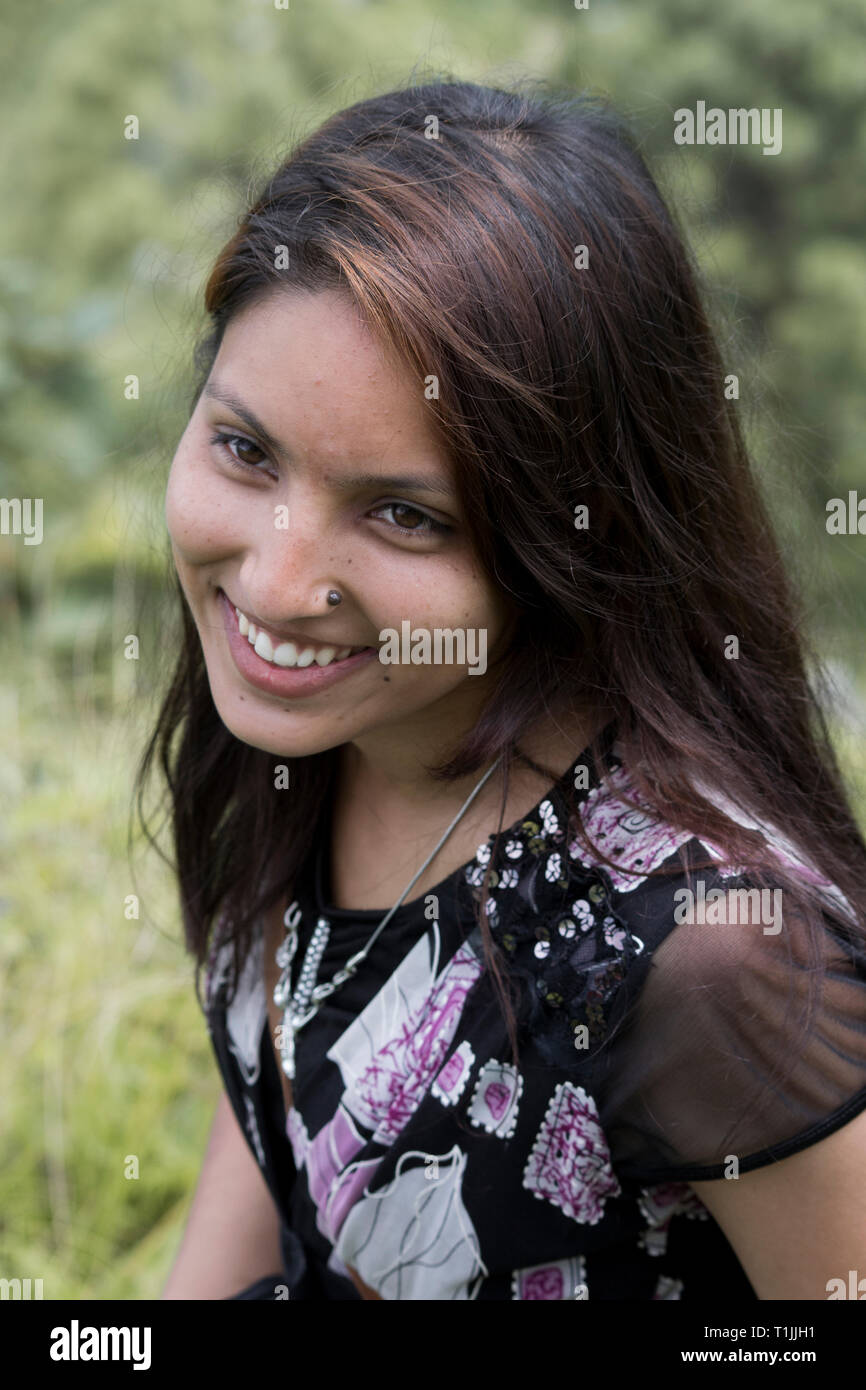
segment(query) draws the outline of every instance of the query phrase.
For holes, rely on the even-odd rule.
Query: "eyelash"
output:
[[[381,505],[380,511],[398,507],[414,512],[425,520],[426,527],[409,528],[400,526],[397,522],[390,523],[391,527],[401,534],[409,537],[418,535],[429,536],[451,532],[453,528],[437,520],[419,508],[404,502],[392,502]],[[239,459],[229,447],[230,443],[239,441],[251,446],[260,452],[264,452],[254,441],[235,433],[217,432],[210,438],[210,445],[219,447],[235,469],[242,472],[260,472],[260,465]]]

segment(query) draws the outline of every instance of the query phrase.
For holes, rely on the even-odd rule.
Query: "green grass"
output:
[[[5,652],[0,748],[0,879],[0,1014],[5,1057],[0,1118],[0,1275],[43,1279],[45,1299],[157,1298],[179,1242],[220,1086],[203,1018],[195,998],[193,964],[182,948],[176,894],[170,871],[154,852],[136,853],[134,881],[125,849],[134,764],[145,735],[146,721],[109,713],[90,697],[98,683],[85,677],[61,685],[43,657]],[[121,661],[115,676],[121,705],[130,667]],[[128,895],[139,892],[139,920],[126,918]],[[129,1155],[137,1159],[139,1177],[128,1177]]]

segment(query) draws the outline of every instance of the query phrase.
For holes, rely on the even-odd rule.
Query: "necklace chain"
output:
[[[362,950],[353,955],[328,983],[316,984],[318,969],[330,935],[330,924],[325,917],[319,917],[306,951],[296,990],[291,991],[291,969],[298,943],[298,929],[302,916],[297,899],[290,905],[284,916],[286,936],[278,948],[275,959],[282,972],[272,994],[275,1005],[284,1012],[283,1025],[279,1031],[281,1064],[283,1070],[290,1080],[295,1080],[295,1042],[297,1034],[316,1014],[324,1001],[351,978],[366,958],[373,944],[465,813],[501,761],[501,753],[475,787],[430,854],[374,931]]]

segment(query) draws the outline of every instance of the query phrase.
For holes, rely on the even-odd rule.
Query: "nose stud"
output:
[[[328,592],[327,599],[328,604],[332,606],[337,606],[342,600],[342,595],[337,591],[332,589]]]

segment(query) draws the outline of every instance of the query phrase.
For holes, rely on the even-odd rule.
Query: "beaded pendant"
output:
[[[298,1030],[318,1011],[319,999],[311,1010],[308,1006],[314,989],[319,965],[330,934],[330,925],[324,917],[319,918],[306,951],[296,991],[291,991],[291,969],[298,943],[298,930],[302,917],[297,900],[290,905],[284,917],[286,936],[277,949],[275,957],[281,973],[273,992],[273,1000],[278,1009],[283,1010],[283,1025],[280,1031],[280,1052],[282,1069],[290,1080],[295,1080],[295,1041]]]

